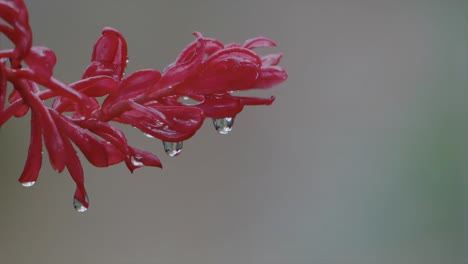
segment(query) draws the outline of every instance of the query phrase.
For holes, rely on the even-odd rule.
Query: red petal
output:
[[[121,80],[127,63],[127,45],[124,37],[116,30],[109,27],[105,27],[102,32],[102,36],[95,44],[92,57],[92,62],[83,75],[83,78],[101,75],[105,75],[110,76],[117,80]]]
[[[262,66],[273,66],[278,65],[283,55],[282,53],[276,53],[274,54],[270,54],[262,57]]]
[[[257,78],[260,68],[255,58],[243,56],[245,54],[235,51],[231,53],[222,53],[214,59],[209,59],[203,69],[198,75],[177,88],[177,91],[182,94],[193,93],[201,94],[205,95],[210,94],[219,94],[236,90],[244,90],[251,89]]]
[[[267,47],[275,47],[276,45],[276,43],[265,37],[261,36],[259,37],[253,38],[246,41],[243,46],[244,48],[251,49]]]
[[[239,47],[233,47],[231,48],[227,48],[219,51],[210,56],[204,63],[205,65],[209,65],[211,63],[219,62],[228,59],[236,58],[236,60],[243,61],[248,61],[252,63],[260,66],[261,64],[261,58],[254,52],[248,49]]]
[[[209,55],[210,55],[224,48],[224,45],[219,41],[215,39],[211,38],[205,38],[206,42],[205,53]]]
[[[42,163],[42,129],[40,121],[36,113],[32,111],[31,120],[31,139],[29,147],[28,154],[25,166],[21,175],[18,181],[22,183],[29,182],[33,182],[37,181],[37,180]]]
[[[199,109],[195,107],[179,106],[163,106],[147,107],[137,104],[133,104],[132,106],[134,110],[128,111],[119,117],[119,121],[129,124],[139,129],[143,132],[151,135],[164,141],[176,142],[177,141],[182,141],[189,138],[194,135],[197,130],[201,127],[204,119],[203,112]]]
[[[50,114],[48,110],[40,112],[43,125],[43,129],[44,141],[47,148],[51,165],[56,171],[61,172],[65,168],[65,164],[67,159],[67,153],[64,145],[64,141],[60,134],[57,126]]]
[[[53,68],[56,63],[56,57],[55,53],[51,50],[45,47],[32,47],[29,52],[29,53],[24,59],[28,65],[36,74],[40,75],[44,78],[50,78],[53,72]]]
[[[109,166],[106,149],[104,146],[105,142],[99,140],[92,134],[87,130],[80,127],[72,123],[64,117],[53,111],[52,114],[55,120],[59,125],[64,134],[71,139],[82,152],[90,163],[97,167],[105,167]]]
[[[288,75],[286,71],[282,68],[278,66],[268,66],[266,67],[262,67],[259,78],[257,80],[254,85],[255,88],[269,88],[273,86],[277,85],[285,81],[288,77]]]
[[[130,147],[131,153],[132,151],[132,156],[130,162],[126,162],[126,164],[129,169],[132,173],[135,169],[140,168],[146,166],[157,167],[162,168],[162,165],[159,159],[153,154],[149,152]]]
[[[153,87],[151,92],[155,92],[161,89],[169,88],[180,83],[195,73],[202,62],[205,54],[205,46],[203,38],[198,38],[184,49],[173,64],[170,65],[165,69],[159,82]]]
[[[5,69],[5,61],[0,61],[0,111],[3,111],[5,106],[5,102],[7,90],[7,79]]]
[[[221,96],[207,96],[202,104],[196,106],[202,109],[206,117],[214,118],[235,117],[238,113],[242,111],[243,107],[239,99],[228,94]]]
[[[112,93],[118,89],[119,82],[112,78],[107,76],[96,76],[80,80],[69,85],[70,87],[87,95],[91,97],[100,97]]]

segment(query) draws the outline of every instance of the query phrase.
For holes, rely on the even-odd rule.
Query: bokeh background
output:
[[[195,137],[185,143],[182,156],[171,159],[165,156],[160,142],[146,138],[134,129],[125,129],[134,145],[155,151],[165,164],[164,170],[142,168],[131,175],[123,165],[98,170],[84,162],[91,207],[84,215],[74,211],[72,205],[74,185],[67,173],[55,174],[46,162],[36,186],[26,190],[17,181],[26,157],[29,135],[28,118],[12,120],[0,129],[0,263],[65,263],[266,264],[431,263],[468,264],[468,2],[464,0],[415,1],[303,0],[203,0],[193,1],[171,0],[148,1],[96,0],[27,0],[36,44],[53,48],[59,59],[55,74],[67,83],[77,80],[88,63],[92,47],[104,25],[116,28],[126,36],[129,46],[129,72],[144,68],[162,69],[172,62],[182,48],[193,40],[191,33],[196,30],[225,42],[240,41],[259,35],[265,35],[275,40],[285,55],[283,65],[290,73],[290,80],[275,89],[253,94],[276,95],[278,100],[270,107],[248,108],[238,116],[232,134],[219,136],[208,121]]]

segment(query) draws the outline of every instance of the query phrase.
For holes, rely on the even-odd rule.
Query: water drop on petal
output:
[[[29,182],[21,182],[22,186],[27,187],[32,187],[35,183],[35,181],[31,181]]]
[[[169,142],[163,141],[164,150],[168,156],[173,157],[178,156],[181,152],[183,145],[183,141],[177,142]]]
[[[224,117],[226,118],[213,119],[213,122],[214,126],[218,133],[222,134],[224,135],[229,133],[232,129],[233,124],[234,122],[234,118],[232,117]]]
[[[135,167],[140,167],[144,165],[141,161],[139,161],[132,157],[131,161],[132,165],[137,166]]]
[[[203,102],[192,98],[188,96],[182,96],[178,98],[178,102],[184,105],[188,106],[192,106],[197,105]]]
[[[152,139],[155,138],[151,135],[147,133],[142,133],[148,138]]]
[[[88,210],[88,208],[86,207],[79,201],[75,198],[74,197],[73,205],[76,211],[82,213],[80,212],[84,212]],[[89,201],[88,196],[85,197],[87,198],[85,198],[88,203]]]

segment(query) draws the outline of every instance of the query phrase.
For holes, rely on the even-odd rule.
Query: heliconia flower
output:
[[[265,37],[258,37],[239,43],[224,44],[216,39],[205,37],[199,32],[194,32],[195,40],[182,50],[173,63],[160,72],[154,69],[144,69],[124,76],[127,60],[127,43],[122,34],[113,28],[105,27],[94,47],[90,63],[79,80],[67,85],[54,77],[53,71],[57,61],[55,53],[46,47],[32,46],[32,34],[28,19],[28,13],[23,0],[0,0],[0,33],[6,36],[15,45],[13,49],[0,50],[0,127],[12,117],[24,117],[30,112],[31,121],[30,142],[27,158],[19,180],[23,186],[30,187],[37,181],[42,164],[43,148],[47,150],[51,167],[58,172],[67,169],[76,186],[73,201],[74,208],[81,213],[89,208],[88,194],[85,187],[85,178],[82,164],[76,150],[80,150],[89,163],[97,167],[106,167],[123,162],[131,172],[145,166],[162,168],[161,162],[155,154],[131,146],[124,132],[114,126],[111,121],[135,127],[148,136],[163,141],[164,151],[171,157],[179,155],[184,142],[198,131],[206,118],[211,118],[217,131],[223,135],[231,131],[234,120],[246,105],[270,105],[276,99],[272,96],[268,98],[247,97],[233,94],[234,91],[245,91],[253,89],[266,89],[279,84],[288,78],[286,71],[278,65],[282,57],[281,52],[261,56],[253,50],[259,48],[275,47],[276,43]],[[14,88],[7,96],[8,83]],[[46,100],[53,100],[52,105],[46,104]]]

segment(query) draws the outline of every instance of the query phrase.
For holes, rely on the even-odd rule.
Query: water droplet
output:
[[[21,182],[22,186],[27,187],[32,187],[35,183],[35,181],[31,181],[29,182],[22,182],[22,184]]]
[[[88,208],[86,207],[79,201],[75,198],[74,197],[73,205],[76,211],[82,213],[80,212],[84,212],[88,210]],[[87,195],[85,199],[89,204],[89,200]]]
[[[224,135],[229,133],[232,129],[233,124],[234,122],[234,118],[232,117],[224,117],[226,118],[213,119],[213,122],[214,126],[218,133],[222,134]]]
[[[202,101],[196,100],[190,97],[186,96],[182,96],[178,98],[178,102],[184,105],[189,106],[197,105],[201,103],[202,103]]]
[[[151,135],[147,133],[143,133],[145,136],[151,139],[155,138]]]
[[[183,141],[177,142],[169,142],[163,141],[164,149],[166,153],[168,156],[173,157],[178,156],[181,152],[183,145]]]
[[[142,162],[138,160],[133,157],[132,156],[131,162],[134,166],[139,167],[143,166],[144,165],[143,162]]]

